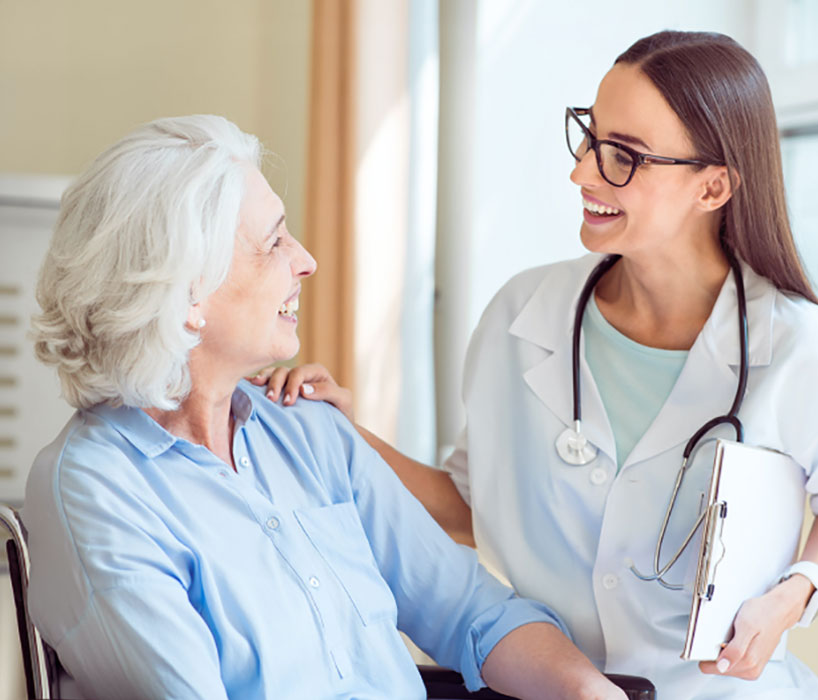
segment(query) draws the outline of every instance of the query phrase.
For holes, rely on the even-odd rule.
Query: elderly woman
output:
[[[66,398],[78,409],[61,434],[40,453],[30,474],[23,517],[29,532],[32,565],[30,601],[35,621],[86,697],[113,698],[423,697],[425,691],[397,629],[402,629],[438,661],[461,671],[472,689],[487,683],[522,697],[624,697],[571,645],[550,609],[518,598],[479,568],[474,553],[452,542],[340,413],[328,405],[301,401],[291,410],[282,409],[241,378],[270,363],[292,357],[298,349],[296,310],[301,281],[315,271],[315,262],[287,230],[283,205],[259,172],[259,142],[220,117],[198,116],[157,121],[142,127],[103,153],[65,194],[57,227],[37,288],[42,313],[33,320],[37,356],[57,369]]]

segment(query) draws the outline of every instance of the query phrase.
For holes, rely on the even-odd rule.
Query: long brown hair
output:
[[[795,246],[787,214],[777,124],[768,82],[757,60],[733,39],[719,33],[663,31],[639,40],[617,58],[616,62],[636,65],[653,83],[686,127],[699,160],[727,165],[733,187],[733,196],[723,208],[721,231],[722,243],[778,288],[818,303]]]

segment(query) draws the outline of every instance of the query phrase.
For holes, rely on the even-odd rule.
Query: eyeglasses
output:
[[[568,108],[566,110],[566,137],[569,150],[578,163],[591,149],[595,152],[598,169],[602,177],[610,184],[617,187],[623,187],[630,182],[637,168],[644,164],[669,165],[695,165],[706,166],[711,164],[700,160],[682,159],[641,153],[619,142],[605,139],[596,139],[581,118],[590,115],[590,108]]]

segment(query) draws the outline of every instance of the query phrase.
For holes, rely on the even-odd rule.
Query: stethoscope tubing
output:
[[[677,497],[692,454],[696,446],[705,435],[718,425],[731,424],[735,430],[738,443],[744,441],[743,425],[737,416],[746,393],[749,369],[749,332],[744,284],[740,263],[725,245],[724,251],[735,279],[737,295],[740,353],[740,363],[737,389],[731,407],[727,414],[710,419],[693,434],[685,446],[683,458],[663,521],[655,549],[652,574],[641,574],[632,563],[630,569],[640,579],[646,581],[656,581],[666,588],[679,591],[683,586],[666,582],[663,577],[676,562],[689,544],[705,517],[700,515],[679,548],[664,567],[660,565],[662,546]],[[581,435],[580,356],[581,330],[584,313],[591,296],[598,282],[620,259],[621,255],[610,255],[601,261],[590,274],[581,292],[575,311],[572,342],[573,428],[577,438],[584,441]],[[582,464],[586,462],[568,462],[572,464]]]
[[[580,373],[580,357],[581,329],[583,317],[589,300],[598,282],[620,259],[622,255],[610,255],[601,261],[595,268],[587,280],[582,290],[576,306],[573,329],[572,346],[572,372],[573,394],[573,416],[575,427],[581,422]]]

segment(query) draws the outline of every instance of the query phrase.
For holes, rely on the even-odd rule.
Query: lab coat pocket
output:
[[[397,607],[391,591],[379,571],[354,503],[347,502],[316,508],[297,509],[293,513],[304,532],[346,593],[365,626],[381,620],[388,619],[397,624]]]

